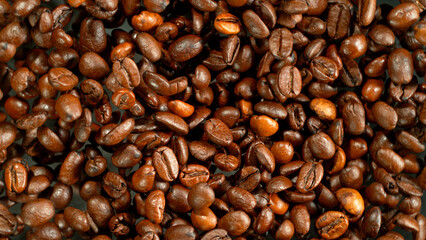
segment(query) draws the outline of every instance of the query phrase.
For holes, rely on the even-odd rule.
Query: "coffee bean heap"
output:
[[[394,6],[374,0],[37,0],[0,0],[0,176],[0,239],[58,240],[63,239],[187,240],[318,239],[404,239],[403,234],[417,240],[426,240],[426,219],[422,212],[423,192],[426,188],[425,148],[426,134],[426,10],[426,0],[402,0]]]

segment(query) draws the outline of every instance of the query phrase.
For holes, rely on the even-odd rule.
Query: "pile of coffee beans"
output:
[[[384,1],[366,0],[42,0],[0,0],[0,239],[58,240],[63,239],[187,240],[320,239],[405,239],[426,240],[426,223],[423,192],[426,188],[425,147],[426,137],[426,0],[402,0],[392,5]]]

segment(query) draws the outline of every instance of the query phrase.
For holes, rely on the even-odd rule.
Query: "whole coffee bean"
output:
[[[163,19],[160,14],[148,11],[143,11],[138,14],[139,15],[134,15],[132,18],[131,23],[134,28],[139,31],[148,31],[158,26],[163,23]]]
[[[388,58],[388,71],[390,79],[396,84],[405,84],[409,83],[412,79],[414,69],[413,60],[411,55],[406,49],[398,48],[391,52]]]
[[[290,212],[290,219],[293,224],[294,224],[294,228],[296,232],[303,235],[308,233],[310,228],[310,215],[305,205],[299,204],[300,205],[295,205]]]
[[[358,4],[358,11],[357,18],[359,23],[363,26],[368,26],[374,20],[376,9],[376,0],[365,0],[363,1],[359,1]]]
[[[361,85],[363,79],[362,74],[358,65],[356,61],[353,59],[344,55],[342,58],[343,63],[343,67],[340,71],[339,76],[342,81],[346,86],[351,87],[355,87]]]
[[[63,183],[69,185],[71,185],[75,183],[79,180],[81,173],[82,167],[84,163],[84,158],[82,153],[78,153],[78,152],[73,151],[68,154],[63,163],[61,166],[59,173],[59,180]]]
[[[24,224],[25,224],[32,227],[35,226],[39,226],[47,222],[51,219],[52,219],[55,213],[55,209],[52,202],[49,200],[41,198],[28,202],[24,204],[21,210],[21,216]]]
[[[286,66],[281,69],[279,73],[278,86],[280,91],[285,97],[292,98],[296,97],[300,93],[302,86],[301,76],[299,71],[296,67],[290,66]]]
[[[87,211],[95,223],[99,228],[106,228],[109,220],[114,214],[114,212],[107,199],[101,196],[93,196],[87,200]]]
[[[353,135],[359,135],[363,133],[365,129],[366,126],[365,121],[365,111],[363,106],[359,103],[355,101],[350,101],[343,106],[343,112],[342,114],[345,127],[348,132],[349,133]]]
[[[362,214],[364,210],[364,201],[361,195],[357,190],[350,188],[341,188],[336,192],[336,196],[339,201],[347,212],[355,216],[358,216]]]
[[[222,13],[217,16],[214,22],[214,26],[216,30],[224,34],[230,34],[228,35],[234,34],[238,34],[241,30],[241,23],[239,19],[235,16],[229,13]]]
[[[340,47],[340,53],[354,59],[359,57],[365,54],[367,50],[367,40],[364,34],[357,34],[352,36],[351,36],[342,41],[342,43]]]
[[[268,137],[274,135],[278,130],[279,126],[277,122],[273,119],[265,115],[262,115],[258,116],[253,116],[250,120],[250,125],[255,132],[257,134],[263,137]]]
[[[191,214],[191,221],[194,226],[198,229],[203,231],[207,231],[212,229],[216,227],[217,222],[217,218],[216,216],[210,208],[202,208],[204,209],[194,210]]]
[[[232,143],[233,140],[232,133],[225,123],[220,120],[216,118],[212,118],[208,120],[207,120],[204,125],[204,129],[210,141],[221,146],[227,146]]]
[[[190,190],[179,184],[178,184],[171,186],[169,191],[166,197],[166,200],[167,206],[171,208],[172,210],[177,212],[184,213],[191,211],[192,207],[188,205],[188,195]]]
[[[254,222],[254,228],[255,232],[259,234],[263,234],[267,232],[272,226],[274,221],[274,215],[271,209],[267,207],[263,208],[262,209],[257,217]]]
[[[291,53],[293,49],[293,36],[290,31],[286,28],[279,28],[281,29],[277,29],[273,30],[269,39],[269,44],[270,50],[274,57],[278,59],[282,59],[288,57]]]
[[[71,94],[65,94],[60,96],[59,96],[55,104],[55,108],[58,115],[62,120],[66,122],[70,122],[74,121],[80,117],[82,113],[82,107],[79,98],[78,98]]]
[[[333,102],[323,98],[314,98],[310,103],[310,108],[314,111],[315,111],[318,116],[321,120],[326,120],[331,121],[335,119],[337,114],[336,108]]]
[[[267,37],[270,35],[270,31],[262,20],[254,11],[250,10],[246,10],[243,14],[243,20],[244,24],[249,32],[256,38],[262,39]]]
[[[334,239],[338,238],[344,234],[347,230],[349,226],[349,221],[347,217],[344,213],[336,211],[330,211],[323,213],[316,221],[316,226],[318,230],[318,232],[321,236],[322,237],[326,239]]]
[[[137,35],[136,40],[138,47],[141,52],[146,58],[152,62],[156,62],[160,59],[162,55],[161,51],[161,47],[158,41],[151,35],[147,33],[143,32],[142,32]]]
[[[296,184],[296,187],[300,193],[305,193],[312,190],[316,188],[323,178],[324,172],[323,168],[321,164],[311,162],[307,162],[300,169]]]
[[[179,171],[179,167],[177,159],[172,149],[169,148],[165,146],[159,148],[154,152],[153,156],[153,160],[154,166],[158,175],[159,175],[161,179],[165,181],[169,181],[169,182],[174,180],[178,177]]]
[[[193,186],[189,192],[188,197],[188,203],[193,209],[197,209],[208,208],[213,202],[215,198],[215,194],[212,188],[206,183],[197,183],[197,184]]]
[[[228,200],[233,207],[238,210],[243,210],[244,212],[249,213],[253,211],[256,206],[256,200],[254,196],[249,192],[241,188],[237,187],[231,187],[231,188],[227,190],[226,195],[227,196]]]
[[[277,176],[272,178],[267,182],[266,187],[266,191],[269,193],[277,193],[285,190],[293,186],[293,183],[287,177],[283,176]]]
[[[154,114],[153,115],[153,119],[158,122],[167,127],[171,130],[181,135],[186,135],[189,131],[187,123],[180,117],[176,115],[169,112],[158,112]]]
[[[201,165],[195,164],[188,164],[180,170],[179,177],[180,182],[185,186],[188,187],[192,187],[198,183],[203,182],[207,182],[210,176],[210,174],[209,170],[205,167]]]
[[[149,165],[145,165],[141,167],[136,171],[135,172],[132,177],[132,184],[134,189],[139,192],[147,192],[151,190],[153,188],[155,177],[156,172],[154,167]]]
[[[196,158],[198,160],[203,162],[213,158],[216,155],[217,151],[213,144],[203,141],[193,141],[188,144],[189,150],[192,156]]]
[[[376,160],[378,164],[379,164],[390,173],[398,173],[402,171],[404,169],[405,165],[404,160],[396,153],[391,149],[389,148],[380,148],[376,153]]]
[[[242,234],[247,231],[248,228],[250,227],[251,221],[250,217],[244,212],[239,210],[235,211],[233,211],[228,213],[221,218],[218,223],[218,228],[226,230],[230,236],[238,236]]]
[[[96,79],[100,79],[106,76],[110,71],[110,69],[107,63],[101,56],[94,52],[87,52],[81,56],[79,63],[79,69],[82,74],[88,78]]]
[[[90,227],[86,214],[82,211],[73,207],[69,207],[65,208],[64,213],[65,219],[70,226],[73,230],[83,232],[87,232],[90,228]]]
[[[188,240],[194,240],[198,238],[198,234],[194,227],[193,227],[190,225],[176,225],[178,226],[174,226],[167,229],[164,235],[164,239],[167,240],[179,239]]]
[[[332,4],[328,13],[327,22],[327,32],[329,36],[330,37],[334,39],[339,39],[343,38],[347,35],[348,31],[348,27],[350,24],[350,8],[345,4],[335,3],[337,4]]]
[[[157,224],[160,223],[163,219],[163,214],[166,202],[164,194],[161,190],[155,190],[150,193],[146,199],[145,205],[146,213],[147,218],[152,222]]]
[[[289,220],[284,220],[278,228],[275,234],[275,238],[279,240],[289,240],[293,237],[295,229],[293,223]]]
[[[413,3],[403,3],[398,5],[390,11],[387,17],[387,20],[390,26],[391,26],[398,29],[405,29],[409,27],[418,20],[420,11],[418,7]]]
[[[110,197],[114,198],[118,198],[122,196],[125,192],[127,189],[127,185],[125,181],[121,176],[116,173],[112,172],[108,172],[104,175],[103,180],[103,189],[107,192]]]
[[[89,18],[85,18],[81,24],[80,33],[80,46],[83,52],[90,52],[101,53],[106,49],[107,45],[107,37],[104,25],[102,21],[97,19]]]
[[[398,120],[398,116],[395,110],[390,106],[384,102],[380,101],[377,101],[373,106],[371,110],[374,117],[378,125],[385,129],[390,130],[394,129],[396,126]]]
[[[314,77],[320,81],[323,82],[331,82],[337,79],[339,73],[338,68],[336,64],[332,59],[320,56],[316,57],[311,61],[310,68]]]
[[[13,192],[20,193],[24,191],[27,186],[27,182],[28,174],[26,167],[23,164],[19,163],[13,163],[8,166],[5,170],[5,182],[7,190]]]
[[[170,46],[168,50],[168,54],[169,53],[171,58],[176,61],[186,61],[194,57],[200,53],[202,51],[203,47],[202,39],[199,37],[195,35],[186,35],[174,41]]]

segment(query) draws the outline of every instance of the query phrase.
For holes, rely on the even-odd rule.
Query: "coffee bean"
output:
[[[302,87],[301,76],[299,70],[295,67],[291,66],[287,66],[285,67],[284,67],[280,70],[279,75],[278,86],[280,91],[285,97],[292,98],[296,97],[300,92]]]
[[[175,180],[178,176],[179,172],[179,168],[177,159],[172,149],[169,148],[164,146],[159,148],[154,152],[153,159],[154,166],[158,175],[159,175],[162,180],[167,181],[171,181]]]
[[[320,235],[326,239],[335,239],[339,237],[345,233],[349,226],[349,221],[345,214],[341,212],[335,211],[329,211],[324,213],[318,218],[316,222],[316,226]]]

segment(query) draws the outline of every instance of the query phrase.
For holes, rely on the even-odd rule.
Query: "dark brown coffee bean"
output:
[[[300,193],[305,193],[312,190],[316,188],[321,181],[324,175],[324,171],[322,165],[317,163],[310,162],[306,162],[300,169],[296,184],[296,187]]]
[[[267,182],[266,187],[266,191],[269,193],[277,193],[285,190],[293,186],[293,183],[287,177],[281,176],[277,176],[272,178]]]
[[[331,5],[331,6],[328,13],[327,22],[327,32],[329,36],[330,37],[334,39],[340,39],[344,38],[347,34],[348,32],[348,28],[350,24],[350,11],[349,7],[345,4],[336,3],[336,4]]]
[[[279,73],[278,86],[280,91],[285,97],[289,98],[293,98],[297,96],[301,92],[302,86],[301,76],[299,71],[296,67],[290,66],[286,66],[281,69]]]
[[[260,17],[254,11],[250,10],[246,10],[243,14],[242,16],[244,24],[246,27],[248,31],[253,37],[261,39],[268,37],[270,35],[270,31]]]
[[[21,210],[21,216],[24,224],[33,227],[39,226],[47,222],[51,219],[52,219],[55,213],[55,209],[52,202],[51,201],[46,199],[41,198],[25,203],[23,206]]]
[[[103,180],[103,188],[111,198],[118,198],[122,196],[126,191],[127,189],[127,185],[125,181],[121,176],[116,173],[112,172],[108,172],[104,175]]]
[[[303,235],[308,233],[310,228],[310,216],[306,206],[301,204],[297,205],[295,205],[290,212],[290,219],[294,226],[296,232]]]
[[[359,1],[358,4],[358,11],[357,18],[359,23],[363,26],[367,26],[374,20],[376,9],[376,1],[374,0],[367,0],[363,1]]]
[[[418,20],[420,11],[418,7],[413,3],[403,3],[398,5],[390,11],[387,17],[387,22],[388,20],[389,25],[395,28],[403,30],[409,27]]]
[[[414,68],[412,57],[408,51],[406,49],[398,48],[391,52],[391,53],[388,58],[388,70],[389,76],[394,83],[397,84],[405,84],[409,83],[412,79]]]
[[[90,228],[90,226],[86,214],[82,211],[73,207],[69,207],[65,208],[64,213],[65,219],[72,229],[76,231],[83,232],[87,232]]]
[[[199,37],[195,35],[186,35],[174,41],[170,46],[168,50],[169,53],[172,59],[176,61],[186,61],[194,57],[199,54],[202,50],[203,46],[202,39]]]
[[[208,120],[207,120],[205,124],[204,125],[204,129],[210,141],[221,146],[228,146],[233,140],[232,134],[228,127],[220,120],[216,118],[212,118]]]
[[[218,228],[226,230],[230,236],[238,236],[242,234],[247,231],[250,226],[251,222],[250,218],[245,212],[238,210],[237,211],[233,211],[228,213],[224,216],[218,221]]]
[[[87,18],[82,21],[80,32],[80,46],[83,52],[90,52],[101,53],[106,49],[107,45],[107,36],[105,30],[104,25],[102,21],[91,18]]]
[[[286,28],[279,28],[281,29],[277,29],[273,30],[269,39],[269,46],[270,50],[274,57],[278,59],[282,59],[288,57],[292,53],[293,49],[293,36],[290,31]]]
[[[343,108],[343,117],[344,125],[349,134],[355,135],[359,135],[363,133],[365,129],[365,111],[363,106],[359,103],[355,101],[351,101],[347,103],[346,103]]]
[[[17,226],[18,225],[17,220],[14,215],[10,212],[8,208],[2,204],[0,204],[0,217],[1,215],[0,221],[1,225],[0,230],[0,234],[5,235],[3,236],[8,236],[13,234]]]
[[[174,114],[167,112],[158,112],[153,115],[153,119],[173,131],[181,135],[185,135],[189,132],[188,126],[184,120],[180,117]]]
[[[188,203],[193,209],[197,209],[208,208],[213,202],[215,198],[215,194],[212,188],[206,183],[202,182],[194,185],[189,192],[188,197]]]

